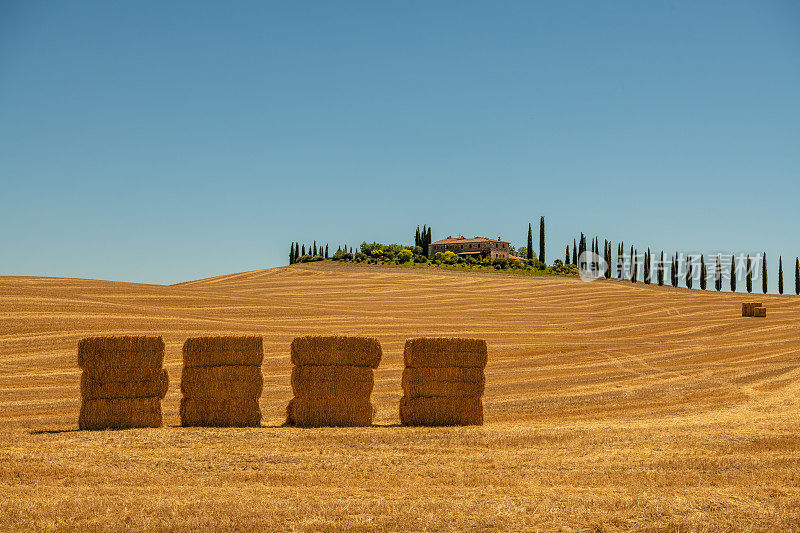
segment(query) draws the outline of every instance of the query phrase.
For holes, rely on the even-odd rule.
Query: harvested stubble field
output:
[[[0,528],[12,530],[39,528],[175,529],[388,530],[655,529],[684,530],[800,530],[800,297],[757,296],[769,310],[767,319],[741,318],[741,303],[753,297],[610,282],[583,283],[575,279],[393,269],[316,263],[233,275],[172,286],[160,286],[67,279],[0,278]],[[78,339],[93,334],[164,334],[171,385],[163,404],[165,428],[98,432],[76,432],[81,387],[76,357]],[[368,335],[380,339],[384,350],[373,393],[379,428],[279,429],[291,394],[289,348],[293,336],[311,334]],[[251,334],[264,336],[264,391],[261,401],[264,429],[177,428],[182,344],[191,335]],[[398,428],[404,339],[424,335],[482,337],[490,343],[484,399],[486,426],[462,428]]]

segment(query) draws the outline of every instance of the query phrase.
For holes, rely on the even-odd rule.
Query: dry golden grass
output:
[[[582,283],[574,279],[312,264],[239,274],[168,287],[66,279],[0,278],[0,529],[106,529],[453,530],[800,530],[800,297],[757,296],[769,310],[767,319],[741,318],[741,303],[753,297],[610,282]],[[302,429],[267,427],[259,429],[165,428],[98,432],[75,432],[80,399],[76,352],[78,339],[96,334],[162,334],[166,343],[165,365],[173,383],[163,404],[165,426],[177,426],[182,343],[197,334],[264,336],[264,392],[260,403],[266,426],[280,425],[291,395],[289,345],[296,335],[340,334],[379,338],[384,355],[375,375],[376,422],[387,427]],[[404,339],[434,335],[485,338],[490,343],[484,399],[486,425],[466,428],[397,428]]]

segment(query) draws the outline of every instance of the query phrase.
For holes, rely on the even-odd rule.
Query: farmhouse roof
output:
[[[459,237],[454,237],[450,236],[448,237],[432,243],[433,244],[474,243],[498,242],[501,243],[509,244],[508,242],[500,240],[500,238],[496,239],[492,239],[484,237],[467,238],[463,236]]]

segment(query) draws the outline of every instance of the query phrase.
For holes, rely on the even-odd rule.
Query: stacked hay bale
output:
[[[414,426],[483,425],[483,410],[482,397],[485,386],[484,370],[488,357],[486,341],[478,339],[446,338],[417,338],[406,341],[404,353],[405,367],[402,378],[403,395],[400,405],[400,418],[403,425]]]
[[[107,336],[84,338],[78,344],[78,365],[83,369],[80,383],[82,402],[78,423],[80,429],[115,429],[145,427],[162,427],[161,401],[167,392],[169,381],[167,371],[163,369],[164,343],[161,337],[143,336]]]
[[[291,345],[291,360],[294,366],[291,381],[294,396],[287,407],[286,425],[301,427],[342,426],[371,426],[375,411],[370,397],[374,384],[374,369],[378,367],[382,354],[380,343],[372,338],[329,336],[325,337],[306,336],[295,338]]]
[[[742,317],[766,317],[766,308],[762,307],[762,302],[747,302],[749,303],[742,302]]]
[[[262,421],[259,401],[263,388],[263,376],[261,370],[263,358],[263,337],[251,336],[211,336],[188,338],[183,347],[183,368],[181,382],[182,399],[180,406],[181,426],[246,427],[259,427]]]

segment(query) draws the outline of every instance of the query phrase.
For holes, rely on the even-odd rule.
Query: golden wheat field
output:
[[[693,291],[611,281],[584,283],[575,279],[359,266],[318,263],[236,274],[170,286],[52,278],[0,277],[0,525],[1,529],[270,530],[412,530],[416,531],[625,530],[800,530],[800,298]],[[164,429],[76,432],[80,395],[76,351],[79,338],[102,334],[163,334],[171,385],[163,403]],[[378,337],[384,356],[375,374],[376,428],[279,428],[291,396],[289,346],[295,335],[344,334]],[[405,338],[438,335],[486,338],[489,348],[485,397],[485,426],[463,428],[407,428],[397,425]],[[264,337],[263,427],[244,429],[179,428],[181,346],[188,336],[253,333]],[[740,303],[761,300],[769,311],[766,319],[741,318]]]

